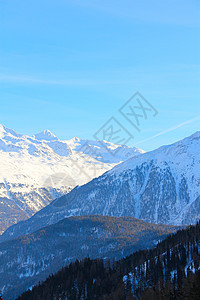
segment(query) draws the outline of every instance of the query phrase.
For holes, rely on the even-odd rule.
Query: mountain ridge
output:
[[[200,176],[199,172],[200,162],[200,154],[197,149],[200,149],[200,134],[197,133],[171,145],[162,147],[151,152],[136,156],[116,166],[99,177],[82,186],[77,187],[67,194],[55,200],[28,220],[11,227],[0,237],[0,241],[27,234],[47,225],[53,224],[64,218],[71,216],[99,214],[101,215],[120,216],[132,216],[143,220],[147,222],[180,225],[186,225],[195,223],[200,217]]]
[[[115,145],[108,142],[82,140],[77,138],[66,141],[59,140],[54,134],[47,130],[32,137],[18,133],[0,124],[0,224],[0,234],[8,227],[18,221],[26,219],[48,204],[56,198],[68,192],[77,185],[81,185],[102,174],[120,162],[131,156],[144,152],[137,148]]]

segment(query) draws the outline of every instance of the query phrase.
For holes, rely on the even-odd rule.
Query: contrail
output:
[[[188,124],[192,123],[200,119],[200,115],[194,118],[181,123],[165,130],[158,133],[159,134],[153,135],[153,136],[146,139],[140,141],[135,144],[135,145],[151,140],[166,133],[176,130],[176,129]]]

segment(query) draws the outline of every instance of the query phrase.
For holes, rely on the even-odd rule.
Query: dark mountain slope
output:
[[[163,239],[169,234],[176,231],[178,227],[151,224],[129,217],[87,216],[81,217],[71,217],[63,220],[55,224],[42,229],[34,233],[6,242],[0,244],[0,289],[6,299],[12,299],[33,285],[44,279],[52,273],[57,271],[64,266],[77,259],[81,259],[85,257],[96,258],[113,258],[118,259],[123,257],[140,249],[148,248],[154,246],[157,241]]]
[[[61,270],[56,274],[51,276],[43,283],[24,293],[18,300],[61,299],[66,299],[109,300],[113,299],[120,300],[134,299],[155,300],[166,300],[173,299],[196,300],[200,299],[200,223],[189,227],[174,234],[169,236],[152,249],[139,251],[123,259],[113,263],[112,268],[108,260],[105,264],[102,260],[95,260],[85,259],[81,261],[77,261],[69,266]]]

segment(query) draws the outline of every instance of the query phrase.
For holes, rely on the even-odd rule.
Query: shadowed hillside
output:
[[[31,286],[36,284],[61,268],[78,259],[83,259],[84,257],[110,259],[114,258],[117,259],[121,258],[140,249],[148,248],[153,246],[160,240],[164,238],[169,234],[176,231],[178,227],[151,224],[129,217],[119,217],[97,216],[89,216],[73,217],[67,218],[53,225],[44,228],[34,233],[6,242],[0,244],[0,275],[1,279],[0,284],[0,290],[3,290],[6,299],[13,299],[12,297],[18,295]]]

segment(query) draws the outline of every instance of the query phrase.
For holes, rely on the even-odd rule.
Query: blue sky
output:
[[[31,1],[1,0],[0,6],[0,123],[19,132],[31,135],[48,128],[61,139],[67,139],[77,136],[83,138],[93,139],[94,133],[113,115],[135,138],[129,141],[130,146],[137,146],[146,150],[151,150],[161,145],[171,143],[195,132],[200,129],[200,78],[199,74],[200,66],[200,1],[175,1],[137,1],[129,0],[121,1],[55,0]],[[141,123],[141,131],[137,132],[130,123],[120,114],[119,109],[137,90],[157,109],[158,113],[155,117],[150,116]]]

